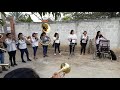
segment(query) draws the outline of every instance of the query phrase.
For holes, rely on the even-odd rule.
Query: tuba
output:
[[[42,26],[42,31],[46,33],[49,33],[50,31],[50,27],[48,23],[43,23]]]

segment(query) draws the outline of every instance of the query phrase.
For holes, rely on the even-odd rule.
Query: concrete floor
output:
[[[43,58],[42,55],[42,50],[43,49],[39,48],[37,53],[38,59],[36,60],[32,60],[31,62],[27,61],[27,63],[23,63],[21,62],[20,53],[21,52],[17,51],[16,58],[18,66],[14,67],[12,67],[7,71],[3,71],[3,73],[0,73],[0,78],[3,78],[5,74],[17,68],[23,67],[27,67],[32,68],[38,73],[41,78],[50,78],[54,72],[58,71],[60,68],[61,63],[66,62],[71,66],[71,70],[70,73],[66,74],[65,78],[120,78],[120,64],[119,60],[117,61],[112,61],[108,59],[100,60],[101,59],[93,60],[92,55],[80,55],[79,52],[76,51],[75,56],[69,58],[68,60],[68,52],[61,52],[62,54],[61,56],[59,55],[54,56],[53,54],[53,50],[49,50],[48,53],[49,57]],[[29,48],[30,57],[31,59],[33,58],[32,49],[33,48]],[[8,62],[8,55],[6,52],[5,57],[6,62]]]

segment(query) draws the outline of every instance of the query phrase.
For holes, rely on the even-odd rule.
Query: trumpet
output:
[[[3,37],[2,33],[1,35],[0,33],[0,39],[4,38]]]
[[[0,50],[5,51],[3,52],[7,52],[8,51],[2,48],[0,48]]]
[[[68,63],[62,63],[60,68],[62,68],[56,73],[64,72],[65,74],[69,73],[71,69]]]
[[[71,70],[71,68],[68,63],[62,63],[60,67],[61,69],[58,71],[54,73],[54,75],[50,78],[61,78],[65,76],[65,74],[69,73]],[[63,75],[61,76],[60,77],[60,73],[62,73],[63,71]]]

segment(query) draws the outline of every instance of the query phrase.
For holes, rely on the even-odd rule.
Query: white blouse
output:
[[[27,47],[26,40],[25,39],[23,40],[19,39],[21,40],[18,40],[19,45],[19,49],[26,49]]]
[[[38,46],[39,42],[39,40],[36,40],[33,36],[31,40],[32,40],[32,47]]]
[[[97,40],[96,38],[96,44],[99,44],[99,41],[102,40],[106,40],[106,39],[102,37],[100,39],[99,36]]]
[[[71,34],[68,36],[69,44],[71,40],[73,42],[71,43],[76,43],[77,42],[77,38],[76,34]]]
[[[55,43],[60,43],[60,40],[58,39],[55,38],[57,37],[53,37],[53,40],[55,40]]]
[[[83,43],[87,43],[88,38],[87,34],[86,36],[84,35],[81,36],[82,42]]]
[[[6,38],[5,41],[5,42],[7,46],[7,50],[8,52],[17,50],[16,43],[14,40]]]

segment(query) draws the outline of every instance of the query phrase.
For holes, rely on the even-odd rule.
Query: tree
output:
[[[24,17],[20,19],[19,18],[19,22],[28,22],[29,23],[34,21],[32,20],[30,15],[26,14],[25,16],[24,14]]]
[[[30,15],[28,14],[24,14],[21,12],[10,12],[8,16],[12,16],[15,17],[15,21],[18,22],[33,22],[33,20],[32,20]]]
[[[0,24],[1,25],[3,26],[5,23],[5,21],[3,20],[2,16],[6,17],[6,14],[4,12],[0,12],[1,13]]]
[[[120,12],[63,12],[64,17],[65,16],[68,15],[73,19],[71,20],[75,20],[88,19],[94,19],[105,18],[109,18],[120,17]]]
[[[22,12],[10,12],[8,16],[11,17],[9,16],[13,16],[14,17],[16,22],[20,22],[18,21],[24,18],[24,16]]]
[[[62,21],[68,21],[72,20],[72,17],[70,16],[66,16],[62,18]]]
[[[43,20],[43,15],[44,17],[47,13],[48,15],[52,14],[56,21],[58,18],[59,17],[61,17],[61,14],[62,12],[30,12],[36,16],[41,20]],[[41,16],[39,17],[35,14],[37,13]]]

